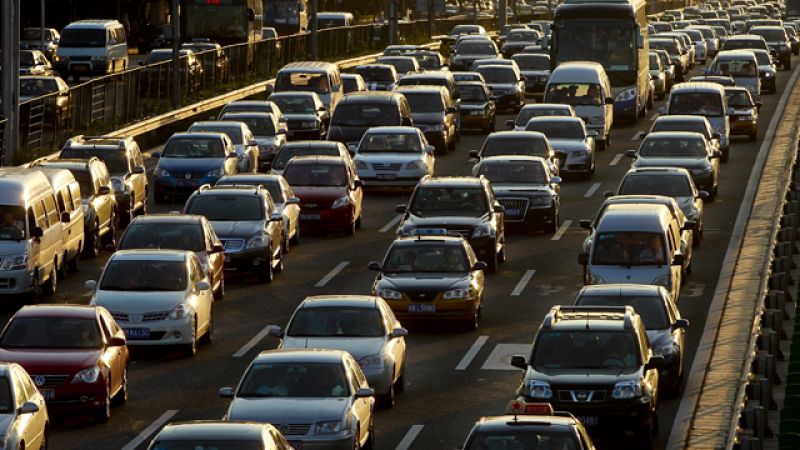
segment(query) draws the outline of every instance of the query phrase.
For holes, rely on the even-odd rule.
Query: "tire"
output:
[[[494,252],[493,255],[487,263],[487,267],[486,271],[491,274],[493,274],[497,272],[498,262],[498,256],[496,252]]]
[[[113,398],[112,400],[114,405],[121,405],[126,403],[128,399],[128,387],[127,370],[127,366],[124,370],[122,377],[123,379],[121,388]]]
[[[344,230],[346,236],[354,236],[356,231],[356,224],[354,220],[349,226],[349,227]]]
[[[447,145],[445,152],[454,152],[456,148],[456,145],[455,140],[451,139]]]
[[[404,392],[405,386],[405,365],[401,370],[401,374],[395,382],[395,391],[399,393]]]
[[[223,277],[220,281],[218,289],[214,292],[213,297],[215,301],[220,301],[224,300],[225,292],[225,285],[224,274]]]
[[[359,215],[355,222],[355,226],[357,229],[361,229],[362,227],[362,215]]]
[[[693,247],[699,247],[701,243],[703,236],[703,231],[702,226],[699,231],[695,232],[693,238]]]
[[[40,446],[40,450],[48,450],[49,438],[49,427],[45,425],[45,428],[42,439],[42,442]]]
[[[94,415],[94,419],[96,423],[106,423],[110,419],[111,413],[111,409],[110,411],[112,401],[110,393],[109,381],[106,381],[106,387],[105,398],[101,406],[95,410]]]
[[[257,274],[259,282],[266,284],[271,283],[274,279],[274,274],[272,262],[272,256],[270,252],[268,259],[264,265],[266,267],[266,271],[260,266],[262,265],[256,266]]]
[[[364,446],[363,447],[364,450],[374,450],[374,438],[375,434],[374,429],[374,420],[371,416],[369,427],[369,432],[367,440]]]
[[[557,211],[554,214],[552,224],[549,224],[545,226],[545,232],[550,233],[555,233],[560,225],[560,213],[561,212]]]
[[[387,393],[380,396],[378,400],[379,406],[380,404],[381,409],[391,409],[395,405],[396,399],[396,388],[394,383],[390,383],[389,389]]]
[[[101,251],[102,245],[102,241],[100,236],[99,223],[95,222],[94,227],[90,232],[85,246],[84,247],[84,251],[85,255],[89,258],[94,258],[98,257]]]
[[[47,297],[51,297],[55,295],[57,290],[58,280],[58,271],[56,267],[56,262],[54,261],[54,265],[51,269],[48,281],[42,284],[41,291],[42,295]]]
[[[41,291],[42,287],[39,281],[39,269],[35,267],[32,283],[31,291],[24,295],[24,302],[28,304],[36,304],[41,296]]]
[[[495,132],[496,130],[496,118],[493,118],[490,124],[489,131],[490,132]]]
[[[362,450],[362,448],[360,442],[360,429],[358,426],[353,437],[353,450]]]
[[[192,322],[192,335],[189,343],[184,345],[183,352],[186,357],[194,357],[197,353],[197,324],[196,317],[193,317]]]
[[[297,224],[295,234],[290,240],[291,245],[296,246],[300,244],[300,228],[299,224]]]
[[[214,322],[214,317],[213,306],[210,312],[209,327],[204,335],[200,339],[200,343],[205,345],[209,344],[213,342],[214,328],[215,320]]]
[[[79,250],[75,255],[68,263],[68,268],[69,272],[79,272],[80,268],[80,261],[81,253]],[[79,247],[80,249],[80,244]]]
[[[111,215],[109,219],[109,228],[105,236],[104,240],[106,245],[111,245],[111,246],[115,245],[116,241],[117,219],[118,219],[116,211],[112,211]]]
[[[477,310],[474,314],[472,318],[466,319],[463,323],[463,327],[464,331],[468,332],[476,330],[479,328],[482,312],[482,308],[480,305]]]
[[[277,264],[276,262],[275,267],[275,272],[280,273],[284,271],[285,265],[284,266],[285,258],[285,254],[282,248],[279,252]]]

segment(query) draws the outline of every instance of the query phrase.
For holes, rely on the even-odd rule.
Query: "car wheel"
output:
[[[190,337],[190,343],[185,344],[184,351],[185,356],[190,357],[194,357],[197,353],[197,324],[196,317],[192,317],[192,333]]]
[[[345,230],[345,234],[348,236],[354,236],[356,231],[356,221],[354,221],[350,223],[350,224]]]
[[[109,220],[109,228],[107,233],[105,237],[105,244],[107,245],[114,246],[116,241],[117,217],[116,211],[112,211]]]
[[[216,301],[220,301],[224,300],[225,292],[225,285],[224,274],[223,277],[220,281],[219,285],[217,289],[214,293],[214,300]]]
[[[50,271],[49,280],[43,284],[41,290],[43,295],[50,297],[54,296],[56,294],[58,281],[58,271],[56,267],[56,263],[54,260],[53,266]]]
[[[395,382],[395,391],[398,392],[403,392],[405,387],[405,364],[401,370],[401,374]]]
[[[555,233],[557,230],[560,224],[560,212],[556,211],[553,215],[552,223],[545,226],[545,232],[550,233]]]
[[[379,400],[380,407],[383,409],[391,409],[395,405],[396,395],[396,388],[394,383],[390,383],[388,390],[388,392],[380,397]]]
[[[213,341],[214,327],[215,322],[214,317],[213,306],[210,312],[209,322],[209,326],[205,333],[201,339],[202,344],[209,344]]]
[[[360,437],[360,429],[358,426],[353,436],[353,449],[356,450],[361,450]]]
[[[489,129],[489,132],[495,132],[496,130],[496,118],[492,118]]]
[[[95,412],[95,423],[103,423],[107,422],[110,418],[111,414],[111,401],[109,381],[108,379],[106,383],[105,393],[105,397],[102,404]]]
[[[42,286],[39,280],[39,269],[34,267],[34,272],[33,279],[31,282],[31,288],[30,292],[26,293],[23,299],[25,303],[32,304],[36,304],[38,301],[41,295]]]
[[[121,405],[127,402],[128,398],[128,386],[127,371],[127,367],[123,370],[122,379],[122,384],[119,391],[117,393],[113,398],[113,403],[116,405]]]
[[[285,266],[284,264],[285,260],[285,254],[283,250],[284,249],[280,249],[278,257],[278,260],[275,265],[275,272],[279,273],[284,271]]]
[[[703,232],[702,223],[701,223],[698,231],[695,232],[693,238],[693,247],[699,247],[701,243],[703,236]]]
[[[493,274],[497,272],[498,260],[498,256],[496,252],[493,252],[493,254],[489,259],[487,263],[487,267],[486,271],[491,274]]]
[[[300,227],[298,223],[295,230],[295,234],[290,240],[291,245],[295,246],[299,245],[300,241]]]
[[[101,251],[102,247],[102,243],[100,235],[99,223],[96,220],[93,228],[90,232],[88,236],[88,240],[84,248],[86,256],[90,258],[94,258],[98,257]]]
[[[375,436],[374,427],[374,420],[371,416],[369,427],[369,431],[366,443],[363,447],[364,450],[373,450],[374,448],[374,434]]]
[[[40,447],[40,450],[48,450],[49,436],[49,427],[46,426],[43,433],[42,440]]]
[[[456,144],[455,140],[451,139],[447,145],[446,152],[452,152],[456,150]]]
[[[272,256],[270,252],[268,259],[263,264],[266,268],[261,268],[262,263],[255,267],[256,270],[258,270],[258,276],[259,282],[264,283],[271,283],[274,278],[274,274],[272,260]]]
[[[482,313],[482,308],[480,305],[471,318],[464,321],[463,326],[464,330],[468,332],[476,330],[479,328],[480,320]]]
[[[80,251],[76,251],[76,253],[74,257],[68,262],[68,270],[71,272],[78,272],[80,269],[80,259],[81,253]],[[78,248],[80,249],[80,243]]]

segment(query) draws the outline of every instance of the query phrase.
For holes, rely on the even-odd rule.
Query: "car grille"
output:
[[[586,390],[576,389],[574,390],[559,390],[558,395],[559,401],[573,403],[596,403],[605,401],[606,397],[606,390],[594,390],[590,389]]]
[[[170,315],[171,311],[161,311],[159,312],[152,312],[143,314],[142,322],[146,322],[159,321],[164,320]]]
[[[71,61],[90,61],[91,57],[89,56],[70,56],[69,59]]]
[[[505,199],[501,198],[497,200],[505,209],[505,220],[520,220],[524,219],[528,206],[528,200],[523,198],[517,199],[511,199],[513,198]]]
[[[275,424],[274,426],[284,435],[307,435],[312,425],[309,424]]]
[[[244,246],[245,242],[241,239],[229,239],[227,240],[221,240],[223,246],[225,251],[236,251],[241,250]]]
[[[112,317],[118,322],[125,322],[129,321],[129,317],[127,313],[125,313],[111,312]]]
[[[112,315],[117,322],[151,322],[165,320],[169,315],[172,311],[160,311],[156,312],[151,312],[140,314],[132,314],[116,312],[112,312]]]
[[[380,171],[396,171],[401,169],[402,163],[374,163],[371,165],[373,170]]]
[[[31,378],[34,382],[38,388],[42,388],[55,387],[62,385],[67,380],[68,376],[67,374],[49,375],[33,375],[32,373]]]
[[[429,302],[434,301],[439,293],[438,291],[420,290],[422,291],[407,291],[405,292],[410,301],[415,302]]]

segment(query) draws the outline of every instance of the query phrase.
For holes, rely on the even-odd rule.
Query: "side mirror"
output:
[[[695,230],[697,226],[697,221],[687,220],[684,224],[682,228],[682,232],[683,231]]]
[[[603,197],[605,198],[609,198],[614,196],[614,192],[612,191],[606,191],[603,193]]]
[[[505,123],[507,127],[511,129],[515,128],[515,121],[510,119],[507,119]]]
[[[468,154],[470,159],[478,160],[479,158],[479,151],[477,150],[469,150]]]
[[[685,257],[681,254],[676,254],[673,258],[672,265],[683,265],[685,261],[684,258]]]
[[[613,97],[606,97],[605,100],[605,104],[608,105],[612,105],[614,104],[614,100]]]
[[[408,330],[404,328],[400,327],[393,329],[390,335],[393,339],[394,338],[406,337],[408,334]]]
[[[626,150],[625,155],[627,157],[632,158],[636,158],[636,150],[632,150]]]
[[[30,233],[32,238],[38,239],[42,237],[43,235],[43,231],[41,227],[36,226],[31,229]]]
[[[722,157],[722,152],[718,150],[716,150],[712,152],[711,159],[718,159]]]
[[[665,367],[666,363],[664,357],[660,355],[652,355],[645,366],[645,370],[654,369],[659,369]]]
[[[224,246],[221,244],[214,244],[211,250],[212,253],[219,253],[224,252]]]
[[[248,146],[258,146],[258,142],[254,140],[251,140],[248,142]]]
[[[270,221],[275,222],[277,222],[282,221],[283,217],[280,213],[272,213],[270,216]]]
[[[479,270],[483,271],[487,269],[488,267],[487,263],[486,263],[482,261],[478,261],[473,265],[472,270]]]
[[[372,271],[380,271],[381,269],[381,265],[379,262],[375,261],[371,261],[370,263],[369,261],[367,268]]]
[[[97,281],[93,280],[88,280],[86,281],[85,281],[84,285],[88,290],[92,291],[96,290],[97,286]]]
[[[196,284],[196,290],[199,291],[207,291],[211,289],[210,284],[206,281],[201,281]]]
[[[690,323],[687,319],[677,319],[672,325],[672,330],[679,329],[684,329],[689,327]]]
[[[134,174],[144,174],[145,172],[146,171],[144,166],[138,166],[134,168],[132,172]]]
[[[119,337],[118,337],[113,336],[108,339],[107,345],[110,347],[117,347],[126,346],[126,339]]]
[[[558,176],[552,176],[551,179],[551,183],[554,184],[558,184],[562,183],[562,178]]]
[[[39,406],[36,403],[29,401],[27,402],[26,402],[21,406],[19,410],[19,414],[30,414],[38,412],[40,410]]]
[[[522,355],[513,355],[510,362],[512,366],[523,370],[527,369],[527,362],[526,358]]]
[[[587,136],[592,138],[596,138],[598,135],[598,133],[597,132],[593,130],[589,130],[587,133]]]
[[[281,339],[285,336],[280,326],[273,326],[268,329],[268,335],[276,338]]]
[[[589,260],[589,256],[588,252],[580,252],[578,256],[578,263],[581,265],[588,265]]]
[[[220,397],[225,398],[233,398],[234,396],[234,389],[231,387],[224,387],[219,389],[218,394]]]
[[[406,211],[406,205],[396,205],[395,210],[395,212],[400,213],[405,213]]]
[[[585,230],[592,230],[592,224],[591,220],[584,219],[580,219],[582,220],[579,220],[579,227]]]
[[[71,221],[71,217],[69,212],[65,211],[61,213],[60,219],[62,223],[68,223]]]
[[[708,199],[710,196],[710,195],[707,191],[701,190],[698,195],[699,197],[700,198],[704,200]]]
[[[356,179],[355,181],[354,179],[354,184],[355,188],[362,188],[365,186],[364,181],[360,179]]]
[[[108,186],[103,185],[105,186],[100,186],[98,190],[98,195],[107,195],[111,194],[111,188]]]
[[[355,398],[359,399],[362,398],[367,398],[374,397],[375,393],[374,389],[370,388],[360,388],[355,394]]]

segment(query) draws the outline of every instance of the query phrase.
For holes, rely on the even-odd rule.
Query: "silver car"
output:
[[[296,448],[323,450],[351,450],[355,448],[372,448],[374,437],[373,410],[375,401],[374,394],[358,364],[349,353],[339,350],[273,350],[262,352],[253,360],[236,388],[226,387],[220,389],[219,394],[222,398],[231,398],[231,402],[225,415],[224,420],[243,420],[269,423],[282,431],[289,444]]]
[[[268,172],[274,157],[286,142],[286,129],[280,125],[278,118],[275,114],[259,112],[233,112],[224,114],[221,120],[226,121],[235,121],[245,123],[251,132],[258,146],[258,172]]]
[[[209,420],[198,420],[186,422],[168,424],[157,434],[150,444],[147,450],[172,450],[195,449],[233,450],[264,450],[287,449],[289,445],[279,431],[273,426],[269,424]]]
[[[560,174],[580,174],[590,180],[594,175],[596,163],[595,140],[597,132],[587,130],[583,119],[575,117],[538,117],[529,120],[525,131],[537,131],[543,133],[548,139],[558,157]]]
[[[534,117],[547,116],[558,116],[577,117],[574,108],[570,105],[558,103],[538,103],[534,104],[526,104],[517,115],[515,119],[506,121],[507,128],[517,131],[525,131],[528,121]]]
[[[24,368],[17,364],[11,363],[0,363],[0,398],[2,405],[0,409],[0,430],[2,449],[18,449],[22,448],[37,449],[47,449],[46,441],[49,424],[49,419],[44,398],[31,378]]]
[[[354,159],[355,167],[359,177],[369,186],[401,186],[414,187],[422,177],[433,175],[435,163],[434,146],[430,145],[422,132],[414,127],[401,127],[372,127],[363,136],[357,148]]]
[[[280,349],[328,348],[347,351],[357,360],[369,383],[379,397],[379,401],[383,407],[393,407],[395,400],[395,395],[404,389],[406,362],[406,347],[405,336],[409,333],[401,325],[390,308],[384,300],[378,297],[354,295],[339,295],[335,296],[317,296],[307,297],[297,308],[284,331],[277,327],[270,329],[271,335],[281,338]]]

